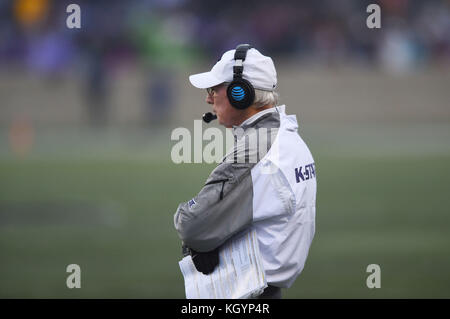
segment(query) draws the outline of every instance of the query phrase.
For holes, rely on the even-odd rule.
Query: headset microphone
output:
[[[214,114],[210,112],[206,112],[208,113],[204,113],[202,117],[204,122],[206,123],[210,123],[213,120],[217,119],[217,115]]]

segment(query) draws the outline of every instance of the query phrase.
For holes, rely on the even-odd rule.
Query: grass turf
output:
[[[191,199],[200,189],[213,165],[175,165],[170,162],[156,159],[145,161],[137,159],[29,159],[19,160],[3,158],[0,162],[0,297],[47,298],[184,298],[183,279],[178,267],[180,244],[173,226],[173,215],[179,202]],[[450,214],[450,155],[434,154],[359,156],[344,153],[336,156],[320,151],[314,151],[318,182],[316,235],[304,270],[293,286],[283,294],[288,298],[450,298],[450,253]],[[81,289],[67,289],[65,267],[71,263],[80,264],[82,274]],[[366,266],[378,263],[381,267],[381,289],[367,289],[366,284]]]

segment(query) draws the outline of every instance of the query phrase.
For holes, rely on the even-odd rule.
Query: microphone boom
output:
[[[217,115],[214,114],[210,112],[208,112],[203,114],[202,118],[205,123],[209,123],[213,120],[217,119]]]

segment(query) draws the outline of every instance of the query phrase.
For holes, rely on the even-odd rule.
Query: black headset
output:
[[[237,46],[234,57],[235,63],[233,67],[233,81],[228,85],[227,90],[227,95],[231,105],[236,108],[242,110],[247,108],[253,104],[255,96],[255,91],[253,85],[242,77],[243,71],[243,63],[246,59],[247,51],[252,47],[248,44],[242,44]]]

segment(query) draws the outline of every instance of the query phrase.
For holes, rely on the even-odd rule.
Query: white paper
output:
[[[251,230],[236,236],[227,242],[221,249],[219,253],[219,264],[211,274],[205,275],[197,271],[190,256],[184,257],[179,263],[180,268],[184,278],[185,284],[186,299],[229,299],[248,298],[260,295],[267,286],[265,274],[261,261],[257,238],[255,230]]]

